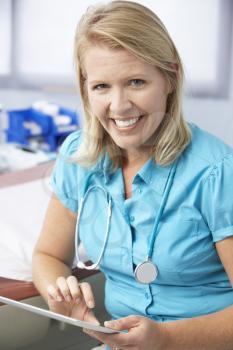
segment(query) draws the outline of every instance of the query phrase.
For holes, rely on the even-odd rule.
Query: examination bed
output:
[[[40,296],[32,282],[31,263],[31,257],[34,246],[41,228],[45,212],[51,193],[49,178],[54,162],[48,162],[34,167],[19,171],[0,175],[0,230],[1,234],[0,255],[0,295],[16,300],[20,300],[40,307],[47,308],[46,304]],[[83,333],[81,328],[71,326],[9,306],[0,304],[0,350],[16,349],[27,350],[79,350],[89,350],[98,343]],[[102,321],[109,318],[104,308],[103,300],[104,294],[104,276],[97,271],[78,270],[74,268],[73,273],[80,279],[90,282],[94,291],[96,302],[95,314]],[[88,260],[81,246],[80,253],[84,259]]]

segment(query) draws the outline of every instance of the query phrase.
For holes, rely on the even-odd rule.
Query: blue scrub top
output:
[[[77,131],[68,136],[61,148],[51,179],[52,188],[64,206],[77,213],[80,199],[88,188],[93,185],[100,185],[106,189],[113,201],[111,222],[108,243],[99,269],[106,275],[105,300],[106,309],[113,318],[119,318],[133,314],[146,316],[159,322],[181,319],[212,313],[233,304],[233,290],[227,275],[216,251],[214,243],[233,235],[233,149],[211,134],[190,123],[189,125],[192,133],[192,140],[179,159],[173,183],[158,228],[155,240],[152,259],[158,268],[158,277],[153,283],[145,285],[137,282],[134,277],[134,266],[146,260],[152,228],[161,203],[169,174],[172,165],[163,167],[155,164],[150,158],[133,178],[131,198],[124,200],[124,184],[121,168],[113,173],[109,172],[110,159],[106,153],[96,165],[88,169],[69,161],[70,156],[74,154],[82,140],[82,131]],[[87,197],[80,222],[80,236],[90,259],[96,262],[104,242],[107,220],[107,203],[103,192],[93,190]]]

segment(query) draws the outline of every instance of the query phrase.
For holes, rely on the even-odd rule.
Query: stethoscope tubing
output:
[[[158,234],[158,227],[162,217],[166,203],[167,205],[168,196],[170,192],[173,182],[177,166],[177,161],[175,161],[171,168],[170,172],[165,189],[163,196],[161,205],[160,205],[158,213],[155,219],[152,231],[152,234],[149,243],[149,248],[147,258],[148,261],[152,259],[153,250],[154,246],[155,239],[157,234]]]
[[[84,269],[91,270],[93,270],[98,269],[104,253],[107,243],[109,235],[112,210],[112,201],[111,197],[109,197],[108,193],[102,186],[98,185],[92,185],[87,191],[81,199],[79,208],[77,220],[75,230],[75,251],[77,262],[77,267]],[[106,230],[104,238],[104,243],[98,258],[96,262],[91,265],[87,266],[85,263],[80,260],[78,249],[80,241],[79,238],[79,234],[80,220],[82,213],[85,201],[86,200],[88,195],[92,190],[96,190],[97,189],[103,191],[106,197],[107,203],[108,203],[107,216],[107,221]]]
[[[81,199],[77,219],[75,230],[75,250],[77,262],[77,267],[84,269],[91,270],[98,269],[106,248],[107,243],[109,235],[112,210],[112,200],[108,193],[106,189],[99,185],[94,185],[88,188],[88,189]],[[80,259],[78,251],[78,247],[80,242],[79,237],[80,220],[82,213],[85,201],[86,201],[87,197],[91,191],[96,189],[101,190],[105,194],[108,205],[107,216],[107,221],[106,230],[104,238],[104,243],[98,258],[96,262],[88,266],[83,262]],[[170,171],[160,207],[155,219],[149,244],[147,259],[139,265],[142,265],[147,262],[151,262],[153,251],[155,239],[158,232],[158,227],[162,217],[166,203],[167,203],[168,198],[173,182],[178,162],[179,161],[175,161],[172,166]]]

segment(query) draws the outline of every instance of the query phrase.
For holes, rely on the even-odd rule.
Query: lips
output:
[[[142,115],[140,116],[128,118],[111,118],[117,127],[117,128],[121,129],[121,128],[123,129],[132,127],[137,124],[139,120],[144,116]]]

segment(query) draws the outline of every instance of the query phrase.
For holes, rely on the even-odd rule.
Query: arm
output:
[[[135,316],[131,316],[105,323],[106,326],[120,330],[129,329],[127,334],[108,335],[88,330],[85,332],[112,347],[118,347],[123,350],[129,348],[141,350],[141,349],[154,350],[179,350],[183,349],[188,350],[233,350],[233,305],[223,310],[208,315],[187,319],[172,322],[160,323],[155,322],[145,317]],[[233,236],[216,243],[216,249],[233,286]]]
[[[88,282],[78,283],[77,279],[71,275],[71,265],[74,254],[75,228],[76,222],[76,215],[71,211],[63,206],[56,196],[52,195],[48,206],[41,234],[34,251],[33,258],[33,277],[35,285],[48,304],[51,310],[71,317],[99,324],[92,310],[95,305],[94,298],[91,287]]]
[[[194,350],[205,349],[218,350],[220,349],[229,350],[233,349],[233,306],[229,307],[216,313],[190,319],[166,323],[165,325],[168,338],[168,343],[167,350],[185,349]],[[232,285],[233,285],[233,237],[230,237],[216,243],[216,249],[228,275]]]
[[[71,211],[63,206],[56,196],[52,194],[47,210],[44,222],[40,236],[34,250],[32,264],[33,280],[37,288],[43,297],[47,300],[47,287],[50,283],[54,284],[59,276],[63,276],[67,277],[72,274],[70,267],[74,253],[74,236],[76,220],[76,215]]]

